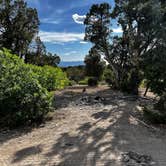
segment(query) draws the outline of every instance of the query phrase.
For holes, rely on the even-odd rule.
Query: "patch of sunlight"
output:
[[[116,160],[120,161],[121,159],[121,155],[115,154],[116,153],[111,153],[109,157],[110,157],[111,160]]]
[[[86,143],[89,144],[93,143],[93,141],[94,141],[92,137],[90,136],[91,137],[87,138]]]
[[[129,123],[133,125],[138,125],[138,122],[134,117],[130,116],[129,119]]]
[[[136,108],[136,110],[141,112],[143,109],[141,106],[137,105]]]

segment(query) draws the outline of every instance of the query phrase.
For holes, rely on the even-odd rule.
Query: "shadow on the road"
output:
[[[26,158],[30,156],[33,156],[41,153],[42,151],[42,145],[36,145],[38,146],[34,146],[28,147],[18,151],[14,154],[14,158],[12,162],[12,163],[16,163],[20,161],[25,159]]]
[[[10,140],[11,139],[17,138],[22,136],[23,135],[24,135],[32,131],[32,127],[21,127],[23,128],[19,128],[10,130],[4,130],[0,132],[0,145]]]
[[[60,158],[58,166],[98,166],[100,161],[104,166],[113,165],[117,165],[117,159],[125,147],[129,147],[128,145],[132,144],[133,138],[129,139],[128,138],[126,130],[132,130],[134,136],[134,134],[137,126],[125,126],[127,121],[129,120],[129,110],[128,112],[127,102],[133,102],[133,100],[130,101],[118,92],[108,89],[103,89],[99,91],[95,91],[95,87],[90,93],[88,88],[86,93],[82,93],[82,88],[78,87],[74,89],[77,91],[70,90],[64,91],[63,90],[61,94],[55,95],[55,103],[54,103],[57,108],[64,108],[68,106],[72,101],[76,101],[80,97],[85,96],[99,96],[105,98],[104,105],[111,105],[110,109],[104,109],[99,112],[92,113],[91,118],[93,119],[90,121],[82,122],[75,130],[75,135],[71,135],[71,133],[66,132],[62,133],[52,146],[48,153],[46,153],[43,157],[47,159],[47,160],[41,162],[41,165],[48,165],[53,163],[55,159],[55,156]],[[23,149],[15,153],[13,163],[21,161],[30,156],[38,154],[42,152],[42,148],[39,144],[39,146],[34,146]],[[21,132],[16,135],[11,135],[8,137],[6,137],[7,140],[12,138],[21,136],[25,132],[21,133]],[[135,109],[136,104],[133,103],[130,109]],[[0,136],[0,143],[4,141],[1,135]]]
[[[123,123],[125,116],[125,120],[128,120],[128,115],[125,115],[125,106],[120,106],[109,110],[104,110],[97,113],[92,114],[91,116],[94,120],[91,122],[86,122],[80,125],[76,130],[77,134],[72,136],[70,133],[63,133],[53,146],[49,153],[46,154],[46,158],[50,158],[49,162],[53,161],[55,156],[60,156],[61,162],[57,166],[77,166],[75,165],[84,166],[96,166],[102,163],[102,165],[106,166],[111,165],[117,165],[117,159],[121,151],[123,150],[119,147],[123,144],[129,144],[126,140],[117,139],[118,132],[116,132],[117,128],[120,128]],[[106,125],[104,126],[101,125],[105,122]],[[47,165],[47,160],[45,163],[41,163]],[[123,120],[121,119],[123,115]],[[118,122],[122,121],[122,123]]]
[[[80,98],[85,96],[92,97],[104,97],[105,99],[103,102],[103,104],[111,104],[115,98],[115,97],[117,94],[115,93],[120,93],[112,90],[108,87],[104,89],[101,89],[97,87],[90,88],[92,87],[86,87],[86,91],[87,92],[83,93],[83,88],[84,90],[85,86],[81,86],[79,87],[72,87],[68,89],[63,91],[59,94],[60,93],[56,94],[55,92],[54,103],[55,104],[53,104],[55,108],[65,108],[71,104],[71,103],[76,101]],[[111,98],[113,99],[112,101],[110,100]],[[108,97],[109,99],[108,101],[107,99]]]
[[[66,91],[64,90],[62,91],[60,95],[55,92],[54,103],[54,107],[58,109],[59,108],[64,108],[68,106],[71,102],[75,101],[79,98],[85,95],[89,95],[89,96],[95,95],[101,93],[102,95],[104,91],[96,92],[96,89],[98,88],[93,88],[86,87],[88,93],[92,88],[94,91],[89,94],[87,93],[83,94],[82,91],[85,86],[75,86],[77,87],[72,87],[67,89]],[[32,131],[33,128],[37,128],[40,127],[40,124],[38,125],[35,124],[35,126],[28,126],[16,128],[17,129],[5,130],[0,128],[0,145],[12,139],[20,137]],[[109,93],[108,90],[105,90],[106,93]]]

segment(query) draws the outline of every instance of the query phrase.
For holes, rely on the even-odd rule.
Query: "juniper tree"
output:
[[[34,64],[40,66],[42,66],[47,65],[56,67],[59,63],[60,61],[60,57],[58,55],[50,53],[49,51],[47,54],[46,48],[44,44],[41,40],[39,36],[36,36],[32,43],[30,45],[27,53],[25,57],[25,62],[28,63]]]
[[[21,57],[25,54],[28,48],[28,47],[35,35],[38,31],[39,21],[38,17],[37,10],[27,6],[27,3],[23,0],[1,0],[0,3],[0,47],[5,47],[11,50],[12,50],[13,53],[17,54]]]
[[[104,55],[105,59],[107,60],[111,67],[115,76],[115,83],[117,87],[118,85],[118,74],[116,66],[113,62],[112,58],[110,58],[110,35],[112,31],[110,28],[111,11],[111,6],[107,3],[103,3],[101,4],[95,4],[91,7],[89,12],[87,14],[84,22],[85,26],[85,39],[86,41],[90,41],[93,45],[96,51],[97,50],[100,55]]]
[[[105,63],[102,59],[101,61],[101,56],[95,48],[91,48],[91,50],[90,50],[88,55],[86,56],[84,61],[86,65],[85,64],[86,75],[91,77],[95,77],[98,80],[100,80],[103,74],[103,72],[105,67]]]
[[[116,46],[114,47],[115,44],[114,41],[118,42],[114,39],[111,49],[114,54],[110,54],[111,58],[115,59],[120,56],[121,59],[120,53],[121,55],[124,50],[128,51],[125,54],[127,60],[125,63],[129,64],[124,73],[128,72],[129,74],[127,77],[128,82],[125,86],[131,87],[131,92],[138,93],[138,87],[141,80],[140,76],[142,72],[142,65],[146,57],[146,53],[151,50],[155,48],[157,44],[161,40],[159,36],[161,32],[162,13],[160,1],[156,0],[143,0],[139,1],[131,0],[115,0],[115,7],[112,13],[112,18],[117,19],[119,24],[122,28],[123,32],[121,37],[119,38],[118,47]],[[117,61],[118,65],[121,61]],[[123,42],[120,42],[122,38]],[[119,47],[121,48],[119,51]],[[116,56],[115,54],[116,51]]]

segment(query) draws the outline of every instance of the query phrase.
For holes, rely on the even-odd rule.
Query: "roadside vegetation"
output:
[[[68,80],[65,73],[61,69],[56,67],[46,66],[41,67],[32,65],[26,64],[18,56],[11,54],[8,50],[4,49],[0,51],[0,118],[0,125],[15,126],[26,124],[30,124],[35,122],[40,123],[43,119],[46,114],[53,109],[52,106],[53,95],[50,91],[61,89],[68,85]]]
[[[69,82],[67,77],[65,73],[59,68],[57,66],[60,61],[60,57],[54,54],[47,52],[45,47],[43,43],[38,35],[39,25],[39,20],[37,10],[32,8],[28,7],[26,2],[22,0],[2,0],[0,3],[0,49],[0,126],[7,126],[14,127],[22,125],[29,125],[33,123],[41,123],[49,111],[53,110],[52,104],[53,100],[53,94],[51,91],[62,89],[67,86]]]
[[[157,119],[158,123],[166,123],[165,119],[166,115],[166,55],[165,57],[166,49],[166,40],[165,36],[166,32],[166,5],[165,1],[160,0],[134,1],[126,0],[128,1],[119,0],[115,0],[115,7],[112,9],[110,5],[106,3],[100,4],[96,4],[92,6],[87,14],[84,22],[85,26],[85,40],[90,41],[93,45],[92,49],[96,51],[95,55],[102,55],[107,60],[110,71],[106,70],[105,76],[110,76],[110,78],[106,78],[107,81],[111,86],[113,88],[129,94],[138,95],[138,90],[143,80],[146,80],[147,90],[149,89],[155,94],[159,97],[159,98],[153,108],[145,108],[146,112],[146,115]],[[109,25],[116,20],[117,20],[118,27],[122,29],[122,35],[114,36],[112,27]],[[155,113],[152,111],[155,109]]]

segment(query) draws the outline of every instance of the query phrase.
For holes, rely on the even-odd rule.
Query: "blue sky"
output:
[[[88,52],[91,47],[91,44],[83,41],[84,35],[84,30],[85,28],[83,24],[83,20],[85,16],[92,4],[97,3],[107,2],[111,4],[112,5],[114,5],[113,0],[25,0],[28,4],[28,6],[35,8],[37,8],[39,16],[40,22],[40,26],[39,35],[44,43],[46,47],[48,52],[56,53],[60,56],[62,61],[78,61],[83,60],[85,56]],[[114,29],[114,33],[119,33],[121,30],[115,25],[112,26],[116,29]]]

